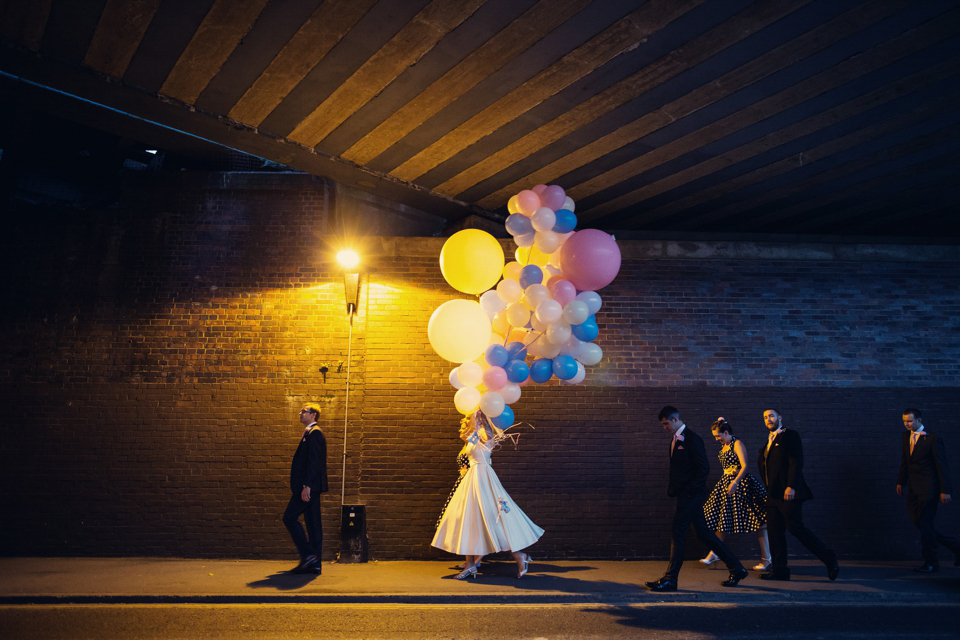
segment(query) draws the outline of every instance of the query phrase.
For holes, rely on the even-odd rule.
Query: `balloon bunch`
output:
[[[428,339],[438,355],[459,365],[449,373],[449,382],[457,390],[453,399],[458,412],[468,415],[479,408],[498,428],[505,429],[514,424],[515,415],[511,406],[521,397],[521,388],[531,382],[545,383],[555,376],[564,383],[575,384],[585,380],[586,368],[601,361],[602,350],[594,341],[600,332],[595,317],[603,302],[595,291],[611,283],[620,269],[621,255],[613,236],[592,228],[574,232],[577,222],[574,202],[559,185],[539,185],[512,196],[508,203],[509,216],[504,224],[517,245],[515,260],[504,264],[504,253],[498,241],[490,234],[473,228],[457,232],[446,241],[440,254],[440,267],[446,281],[458,291],[479,296],[479,301],[456,299],[443,303],[433,312],[428,325]]]

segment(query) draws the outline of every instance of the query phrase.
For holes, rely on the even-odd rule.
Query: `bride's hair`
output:
[[[473,414],[477,424],[477,430],[479,437],[482,442],[492,439],[499,441],[503,436],[503,431],[492,424],[482,411],[478,410]]]

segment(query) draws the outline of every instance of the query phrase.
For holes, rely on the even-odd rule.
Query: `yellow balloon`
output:
[[[488,345],[491,331],[491,321],[477,301],[454,299],[441,304],[432,314],[428,324],[428,338],[432,347],[443,358],[452,362],[461,363],[471,361],[482,355]]]
[[[515,255],[517,262],[524,265],[528,265],[532,264],[542,267],[546,266],[553,254],[546,254],[534,246],[530,247],[525,247],[517,248]]]
[[[445,279],[451,286],[459,291],[470,294],[479,294],[492,288],[499,281],[504,265],[504,252],[498,241],[489,233],[476,229],[465,229],[454,234],[445,242],[440,255],[440,268]]]
[[[510,214],[520,213],[521,210],[519,205],[518,196],[514,194],[508,201],[507,208]]]

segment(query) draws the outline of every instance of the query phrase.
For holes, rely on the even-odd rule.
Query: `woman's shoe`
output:
[[[518,572],[517,579],[521,578],[527,574],[529,565],[531,559],[529,554],[523,554],[524,558],[523,564],[523,568]]]
[[[462,580],[469,577],[473,577],[476,578],[477,574],[477,566],[465,568],[462,572],[455,576],[455,579]]]
[[[467,565],[466,566],[466,562],[455,565],[454,569],[465,569]],[[482,562],[478,561],[475,565],[476,568],[479,568],[481,566]]]
[[[719,561],[719,557],[715,553],[711,551],[707,556],[699,560],[699,562],[707,566],[711,565]]]
[[[768,571],[772,564],[772,558],[763,558],[761,562],[754,566],[752,570],[759,571]]]

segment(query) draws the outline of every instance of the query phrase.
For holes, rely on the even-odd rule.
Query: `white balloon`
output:
[[[482,396],[480,402],[480,410],[489,418],[495,418],[504,412],[505,401],[500,392],[494,391],[487,391]]]
[[[553,210],[546,207],[541,207],[531,215],[530,219],[535,230],[539,232],[551,231],[556,223],[556,216]]]
[[[550,276],[558,275],[562,273],[562,269],[549,263],[545,266],[544,270],[549,273]],[[551,256],[551,260],[554,259],[554,256]],[[557,253],[553,255],[558,255]]]
[[[548,323],[545,323],[540,320],[534,312],[531,317],[530,321],[532,329],[537,332],[541,333],[545,331],[549,325]]]
[[[571,378],[562,382],[569,384],[577,384],[583,381],[585,377],[585,369],[583,364],[577,361],[577,371],[575,375]]]
[[[515,403],[521,396],[521,389],[519,385],[514,383],[509,382],[500,389],[500,393],[505,403],[509,405]]]
[[[505,264],[503,272],[503,278],[508,279],[519,280],[520,274],[522,269],[522,265],[515,261],[510,261]]]
[[[458,371],[459,367],[454,367],[450,372],[448,379],[451,385],[456,389],[463,388],[464,384],[460,381],[458,375]]]
[[[572,334],[571,328],[569,324],[561,320],[549,325],[546,332],[547,339],[552,343],[561,345],[567,341]]]
[[[591,366],[599,363],[602,358],[603,354],[601,347],[593,342],[583,343],[576,359],[580,362],[585,365]]]
[[[584,302],[587,304],[590,316],[596,314],[600,309],[602,305],[601,297],[595,291],[583,291],[577,294],[576,299]]]
[[[545,254],[553,254],[561,244],[557,233],[547,230],[549,231],[538,231],[535,235],[535,247]]]
[[[506,307],[506,302],[502,300],[496,290],[490,290],[485,292],[480,296],[479,301],[481,306],[491,317],[498,312],[502,310]]]
[[[473,387],[463,387],[456,392],[454,399],[455,405],[458,411],[464,415],[468,415],[472,413],[478,408],[481,398],[479,390]]]
[[[530,232],[530,233],[513,237],[518,247],[524,248],[529,247],[533,245],[535,241],[535,232]]]
[[[527,308],[534,311],[542,301],[550,297],[550,291],[544,284],[530,284],[524,291],[524,302]]]
[[[588,304],[581,300],[574,299],[568,303],[563,309],[563,317],[570,325],[578,325],[584,323],[588,318],[590,314]]]
[[[522,302],[514,302],[507,307],[505,311],[507,320],[512,327],[524,327],[528,322],[530,318],[530,312]]]
[[[523,289],[515,279],[507,278],[500,281],[496,288],[498,297],[506,304],[510,304],[518,301],[523,296]]]
[[[543,337],[538,341],[539,349],[538,349],[540,357],[552,359],[561,354],[561,345],[558,345],[551,342],[544,337]]]
[[[585,342],[580,341],[576,336],[571,334],[571,336],[561,346],[561,353],[577,358]]]
[[[573,199],[566,195],[564,205],[561,207],[574,213],[575,209],[575,204]]]
[[[536,308],[536,315],[539,320],[547,325],[551,325],[559,320],[562,316],[562,308],[559,302],[550,298],[546,298],[539,303]]]
[[[458,376],[461,383],[467,387],[477,387],[482,381],[482,367],[476,362],[471,361],[461,364],[458,368]]]

